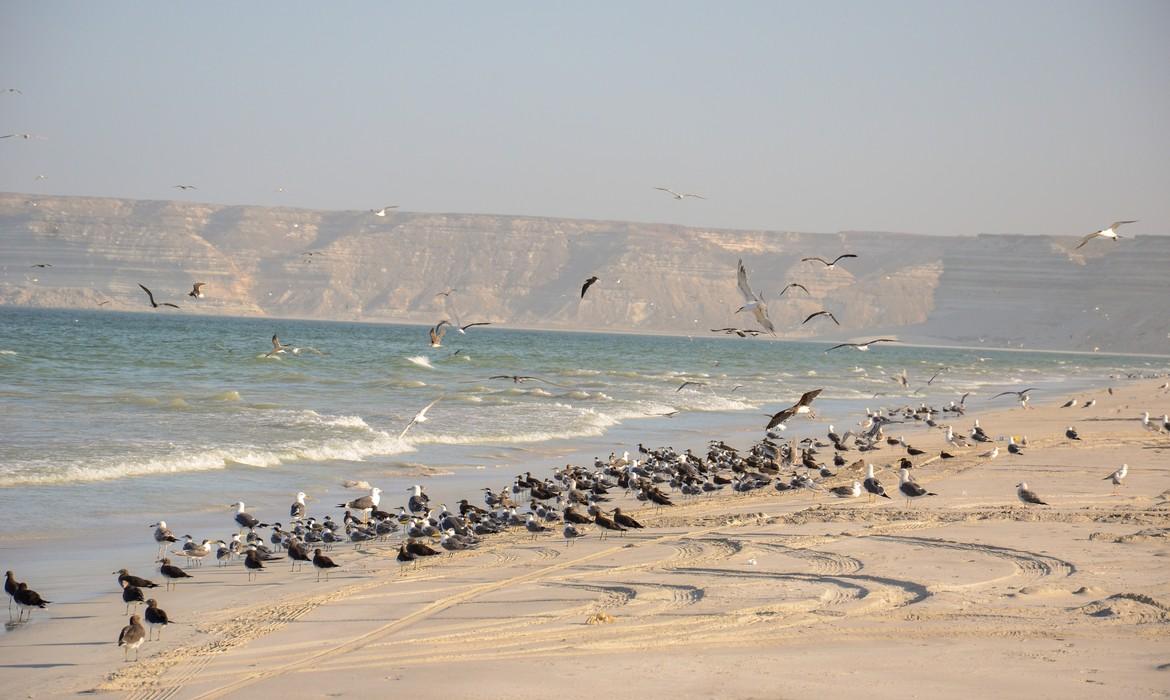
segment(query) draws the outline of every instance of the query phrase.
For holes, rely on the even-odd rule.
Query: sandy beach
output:
[[[596,528],[567,548],[557,529],[534,540],[522,528],[490,538],[477,551],[446,553],[404,570],[394,559],[397,544],[339,545],[331,554],[342,567],[319,584],[311,567],[292,575],[286,562],[272,562],[253,584],[238,561],[223,569],[209,562],[173,592],[152,591],[176,623],[141,649],[141,661],[124,664],[115,640],[126,619],[113,575],[105,599],[51,606],[1,638],[0,685],[10,697],[62,697],[83,693],[139,698],[423,696],[500,698],[675,697],[969,697],[975,689],[994,697],[1159,697],[1170,693],[1170,434],[1149,431],[1137,420],[1143,411],[1164,414],[1170,401],[1161,381],[1141,380],[1077,395],[1098,400],[1093,408],[1058,408],[1070,395],[1024,409],[972,410],[952,424],[964,433],[976,417],[1002,450],[995,460],[978,459],[982,445],[963,450],[955,460],[916,460],[915,478],[937,495],[908,504],[897,495],[894,464],[904,451],[891,446],[866,454],[894,499],[843,498],[771,489],[676,500],[676,506],[656,510],[627,497],[615,501],[648,527],[602,540]],[[941,431],[905,426],[906,440],[934,455],[944,446]],[[1025,480],[1050,506],[1024,506],[1016,497],[1015,484]],[[1008,434],[1029,439],[1023,456],[1006,453]],[[1125,462],[1130,475],[1117,490],[1104,477]],[[857,475],[844,468],[828,485],[848,484]],[[1081,441],[1065,439],[1067,425],[1077,425]],[[747,435],[728,438],[739,449],[750,445]],[[29,581],[46,594],[48,582]]]

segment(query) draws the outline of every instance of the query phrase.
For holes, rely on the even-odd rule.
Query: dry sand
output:
[[[696,499],[657,511],[643,507],[631,513],[651,527],[626,537],[601,540],[597,531],[567,548],[557,534],[532,541],[520,532],[491,539],[478,551],[444,555],[401,573],[392,546],[339,546],[332,555],[343,567],[326,583],[276,562],[252,585],[240,565],[193,569],[196,580],[155,596],[178,623],[143,648],[141,662],[125,664],[114,641],[126,618],[112,575],[108,599],[53,607],[1,638],[0,686],[6,697],[56,697],[88,692],[135,698],[446,696],[486,698],[699,697],[761,698],[804,697],[1139,697],[1170,696],[1170,435],[1146,432],[1135,418],[1144,410],[1166,412],[1170,397],[1155,382],[1132,382],[1109,394],[1096,390],[1094,409],[1018,408],[979,416],[990,435],[1028,435],[1026,454],[982,461],[977,447],[915,469],[919,481],[938,494],[907,507],[903,500],[832,499],[769,490]],[[890,447],[869,455],[889,491],[896,492],[897,476],[888,466],[903,453]],[[1023,479],[1051,505],[1025,507],[1016,500],[1014,485]],[[936,454],[943,442],[940,433],[906,429],[908,440]],[[1118,491],[1102,479],[1125,461],[1131,474]],[[1066,441],[1063,428],[1075,422],[1083,441]],[[953,423],[965,433],[975,412]]]

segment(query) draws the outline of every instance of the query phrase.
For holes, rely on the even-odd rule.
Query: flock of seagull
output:
[[[592,469],[568,464],[543,480],[525,472],[500,489],[483,488],[482,507],[462,498],[453,511],[445,504],[433,505],[421,485],[410,486],[405,504],[384,511],[381,488],[362,483],[370,493],[335,505],[342,514],[309,515],[306,492],[298,492],[289,508],[287,523],[262,521],[249,513],[241,500],[230,505],[235,529],[227,539],[177,537],[164,520],[152,524],[159,574],[167,592],[177,591],[180,583],[195,576],[172,562],[172,557],[196,568],[212,557],[221,567],[240,562],[252,583],[277,561],[288,560],[292,574],[311,562],[319,580],[345,564],[326,554],[340,544],[353,544],[355,549],[389,543],[397,548],[396,560],[405,567],[446,552],[474,550],[488,537],[519,529],[534,539],[558,531],[567,547],[596,528],[601,538],[647,527],[612,502],[622,495],[658,508],[673,506],[678,498],[708,497],[725,489],[742,494],[770,487],[780,492],[805,490],[835,498],[892,498],[876,472],[872,453],[890,448],[903,452],[881,468],[897,471],[897,492],[908,504],[937,494],[918,483],[912,474],[938,460],[955,459],[964,448],[980,463],[998,458],[999,445],[983,452],[981,445],[996,442],[976,419],[965,436],[938,419],[963,417],[966,397],[938,408],[923,404],[867,413],[854,429],[839,435],[831,424],[824,438],[781,439],[789,420],[802,414],[815,419],[813,403],[823,390],[806,391],[793,404],[768,417],[763,437],[744,452],[712,439],[704,456],[668,447],[648,449],[639,443],[637,459],[626,454],[595,460]],[[122,569],[114,571],[129,620],[116,638],[127,662],[148,641],[158,640],[171,620],[156,598],[145,595],[160,584]],[[946,447],[935,457],[898,436],[885,435],[896,424],[913,424],[945,432]],[[5,589],[23,621],[51,603],[7,571]],[[1017,499],[1026,506],[1050,505],[1023,481],[1015,485]],[[1170,434],[1170,415],[1154,422],[1147,411],[1141,420],[1146,431]],[[1120,488],[1130,471],[1125,463],[1102,479]],[[1009,454],[1022,455],[1028,439],[1009,437]],[[423,421],[437,399],[420,411],[402,432]],[[1069,442],[1082,439],[1071,425],[1064,434]],[[1032,388],[998,395],[1028,396]],[[516,381],[535,378],[500,376]]]

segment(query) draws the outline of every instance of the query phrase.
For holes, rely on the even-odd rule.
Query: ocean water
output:
[[[430,348],[425,327],[195,316],[174,312],[134,314],[0,308],[0,512],[0,544],[9,548],[44,537],[65,537],[81,543],[104,529],[132,528],[148,538],[147,525],[163,517],[179,528],[231,528],[227,504],[242,499],[261,518],[279,519],[298,490],[306,490],[325,509],[356,493],[340,489],[341,479],[366,479],[387,490],[386,504],[397,505],[408,485],[422,481],[451,501],[486,485],[500,487],[521,470],[546,471],[565,461],[634,449],[638,441],[697,448],[734,432],[762,428],[767,414],[784,407],[810,388],[824,388],[816,406],[823,420],[789,429],[822,432],[825,422],[852,425],[860,408],[925,401],[940,404],[972,391],[969,405],[1012,406],[1011,398],[988,401],[996,391],[1035,386],[1035,401],[1124,375],[1165,373],[1167,359],[879,345],[864,353],[846,349],[825,354],[826,344],[715,337],[675,337],[526,331],[485,326],[447,334],[442,348]],[[273,332],[302,352],[266,357]],[[402,438],[399,434],[418,410],[438,398],[439,402]],[[518,383],[492,375],[530,375],[540,379]],[[910,391],[893,379],[904,369],[909,373]],[[685,380],[702,384],[678,389]]]

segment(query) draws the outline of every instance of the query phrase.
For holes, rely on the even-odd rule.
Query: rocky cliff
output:
[[[735,283],[736,259],[744,259],[753,286],[765,294],[781,337],[847,339],[890,333],[914,342],[1170,354],[1170,236],[1144,236],[1118,242],[1096,241],[1076,252],[1074,237],[1012,236],[945,237],[873,232],[825,234],[704,229],[640,223],[461,214],[340,212],[174,202],[0,194],[0,304],[138,310],[146,308],[138,282],[184,308],[178,312],[429,323],[458,313],[465,322],[485,320],[514,326],[702,334],[727,325],[753,326],[749,319],[733,313],[741,302]],[[799,258],[815,255],[831,259],[844,251],[860,255],[831,270]],[[805,315],[830,309],[842,323],[840,329],[823,317],[801,327]],[[195,280],[207,283],[203,300],[185,296]],[[582,302],[580,285],[591,274],[601,278]],[[811,294],[796,289],[776,298],[787,282],[802,282]],[[451,287],[453,308],[435,294]]]

